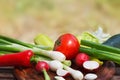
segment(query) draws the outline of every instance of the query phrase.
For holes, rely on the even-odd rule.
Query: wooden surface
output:
[[[43,74],[41,74],[43,73],[39,74],[33,69],[29,68],[21,70],[19,69],[15,69],[16,77],[18,80],[44,80]],[[55,72],[49,71],[48,73],[51,79],[51,80],[55,80],[54,77],[56,75]],[[72,77],[68,76],[70,77],[66,77],[66,80],[73,80]]]
[[[44,78],[42,73],[40,74],[33,69],[35,68],[20,68],[6,67],[0,67],[0,80],[44,80]],[[101,67],[98,71],[97,73],[99,78],[99,79],[96,80],[120,80],[120,67],[116,67],[115,69],[113,68],[108,68],[106,69],[105,67]],[[55,80],[54,77],[55,76],[56,76],[55,72],[49,71],[48,74],[50,75],[51,79],[51,80]],[[70,76],[64,78],[67,80],[75,80]],[[76,69],[78,69],[78,67],[72,66]]]
[[[14,74],[14,68],[12,67],[0,67],[0,80],[17,80],[17,79]]]

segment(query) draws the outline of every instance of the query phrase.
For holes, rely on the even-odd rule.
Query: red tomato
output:
[[[80,46],[78,39],[73,35],[69,33],[68,33],[61,35],[55,42],[54,49],[55,51],[59,51],[63,53],[66,57],[66,59],[71,59],[76,58],[74,57],[78,54]]]
[[[82,66],[84,62],[89,60],[90,59],[89,55],[88,55],[84,53],[80,53],[75,57],[75,61],[76,65],[78,65],[80,68]]]

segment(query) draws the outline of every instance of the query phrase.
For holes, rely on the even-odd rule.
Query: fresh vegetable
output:
[[[104,33],[101,27],[98,27],[98,30],[92,32],[86,31],[81,34],[82,35],[77,35],[77,37],[81,44],[81,39],[82,40],[86,40],[88,41],[95,42],[97,45],[97,43],[101,43],[107,39],[108,39],[109,35],[109,34]],[[92,59],[91,58],[91,57],[90,55],[90,59],[95,61],[99,62],[102,66],[103,62],[98,59],[94,57],[92,57]],[[81,46],[82,46],[83,45],[81,45]],[[84,47],[85,47],[85,46],[84,45]]]
[[[58,69],[57,69],[56,73],[58,76],[65,77],[69,75],[69,71],[65,70],[61,68],[60,68]]]
[[[89,60],[90,59],[89,55],[88,55],[85,53],[81,53],[77,54],[77,56],[75,58],[75,62],[77,66],[82,67],[82,66],[84,62]]]
[[[68,66],[71,66],[72,64],[71,60],[66,60],[61,63],[64,64]]]
[[[82,80],[84,75],[83,74],[81,71],[73,69],[72,68],[65,65],[64,64],[64,69],[68,71],[75,80]]]
[[[58,62],[58,64],[61,63],[59,64],[64,64],[68,66],[71,66],[72,63],[71,60],[65,60],[61,62],[57,60],[53,60],[47,57],[43,56],[35,56],[35,59],[34,57],[32,61],[35,62],[40,61],[44,61],[48,63],[49,64],[50,63],[54,63],[52,64],[54,68],[55,65],[53,64]],[[57,66],[57,65],[56,64],[56,66]]]
[[[88,33],[86,32],[83,37],[85,40],[81,40],[80,44],[78,40],[73,34],[68,33],[62,35],[55,41],[54,48],[52,44],[52,46],[50,46],[51,41],[49,40],[47,36],[43,35],[38,35],[34,40],[35,44],[31,44],[27,43],[11,38],[3,36],[0,36],[0,57],[2,57],[9,55],[13,55],[13,54],[9,52],[14,52],[14,56],[15,55],[19,55],[20,51],[22,54],[22,51],[27,51],[27,50],[34,54],[29,57],[30,58],[24,58],[27,56],[25,56],[21,58],[22,61],[19,61],[17,57],[10,60],[8,59],[10,59],[10,57],[7,59],[6,60],[9,60],[6,64],[3,62],[4,64],[0,64],[1,65],[6,66],[7,63],[8,63],[11,65],[7,66],[14,66],[31,67],[32,63],[33,62],[37,63],[35,66],[36,70],[44,73],[45,77],[45,80],[50,80],[50,78],[48,74],[47,75],[47,70],[51,69],[52,71],[56,71],[56,72],[59,77],[55,79],[64,79],[63,77],[67,75],[68,73],[76,80],[83,80],[84,76],[82,72],[79,70],[72,69],[70,66],[71,65],[71,61],[69,60],[75,59],[75,63],[79,66],[83,66],[85,69],[92,70],[99,68],[99,63],[95,61],[87,61],[91,58],[89,57],[92,57],[103,60],[110,60],[120,64],[120,50],[116,48],[111,47],[101,44],[99,44],[99,39],[97,39],[95,35],[99,35],[97,34]],[[91,76],[86,75],[87,77],[86,79],[95,79],[95,76]],[[102,39],[104,37],[105,39],[105,36],[98,36]],[[90,40],[86,41],[88,36],[88,38],[90,38]],[[55,51],[49,50],[53,48],[53,49]],[[4,61],[6,57],[2,60],[0,59],[2,61]],[[79,53],[79,51],[81,52],[83,53]],[[28,64],[27,66],[24,64]],[[100,34],[104,35],[103,33]],[[12,62],[14,60],[13,64]],[[27,62],[25,62],[26,59]],[[18,61],[17,63],[15,62]],[[22,62],[23,60],[24,62]]]
[[[113,53],[109,52],[103,51],[100,50],[87,48],[81,47],[80,49],[81,51],[86,53],[91,56],[95,57],[102,60],[110,60],[115,62],[119,64],[120,64],[120,57],[119,59],[120,55],[118,54]]]
[[[94,70],[98,69],[100,65],[99,64],[98,62],[94,61],[86,61],[83,63],[83,67],[86,69],[91,71]]]
[[[39,58],[38,56],[33,59],[34,62],[43,61],[49,64],[50,70],[52,71],[56,71],[56,73],[58,69],[62,69],[63,67],[63,65],[70,66],[71,66],[71,61],[70,60],[66,60],[62,62],[61,62],[57,60],[52,60],[42,56],[43,57],[40,56]]]
[[[111,35],[104,32],[102,27],[98,27],[98,30],[94,31],[96,32],[91,32],[92,35],[96,37],[99,41],[99,43],[102,43],[107,40],[110,36]]]
[[[54,51],[59,51],[63,53],[66,57],[66,59],[71,59],[76,58],[74,57],[78,54],[80,45],[78,40],[77,39],[73,34],[68,33],[61,35],[56,41],[55,40]]]
[[[49,39],[51,38],[46,35],[42,34],[38,34],[34,39],[34,43],[37,45],[49,46],[48,47],[50,48],[48,49],[53,49],[54,43],[52,40],[53,39]]]
[[[50,61],[49,64],[50,68],[52,71],[56,71],[56,70],[61,68],[62,70],[63,66],[63,65],[60,61],[56,60],[52,60],[54,61]]]
[[[90,57],[91,62],[92,61],[95,61],[99,63],[101,67],[102,64],[103,66],[103,61],[100,60],[96,58],[92,57]]]
[[[115,47],[120,48],[120,34],[117,34],[112,36],[107,40],[102,44]]]
[[[44,68],[47,72],[49,70],[49,66],[46,62],[42,61],[38,61],[35,67],[35,68],[38,72],[42,72]]]
[[[89,73],[87,74],[86,74],[84,78],[86,79],[84,80],[96,80],[97,79],[97,75],[93,73]]]
[[[45,80],[50,80],[50,78],[48,74],[47,73],[48,69],[49,71],[49,66],[46,62],[42,61],[38,61],[35,67],[35,69],[39,72],[43,72],[44,74]]]
[[[45,47],[41,47],[36,45],[23,42],[15,39],[3,36],[0,36],[0,44],[1,42],[0,46],[0,50],[2,51],[17,52],[23,51],[26,50],[32,50],[33,51],[35,55],[39,55],[49,57],[49,58],[61,61],[64,61],[66,59],[65,55],[60,52],[56,51],[51,51],[45,50],[46,48]]]
[[[78,41],[85,40],[98,43],[102,43],[107,40],[110,36],[109,34],[103,32],[103,29],[100,27],[99,26],[97,30],[92,32],[88,31],[83,32],[81,35],[77,35],[77,39],[80,40]]]
[[[105,51],[113,52],[114,53],[118,53],[119,54],[120,53],[120,49],[118,48],[113,47],[104,45],[102,44],[92,42],[84,40],[81,40],[81,45],[83,45],[94,48]]]
[[[24,67],[31,67],[32,66],[31,62],[31,58],[32,58],[34,54],[33,53],[31,50],[27,50],[22,52],[17,53],[13,53],[2,55],[0,55],[0,66],[5,66],[3,67],[8,66],[12,66],[21,67],[19,66]]]
[[[80,42],[82,40],[86,40],[94,42],[99,43],[99,41],[96,37],[96,35],[95,37],[92,33],[88,32],[84,32],[80,35],[77,35],[77,38]]]
[[[119,64],[120,64],[120,57],[119,59],[120,55],[119,52],[120,54],[120,49],[108,46],[100,44],[98,44],[88,41],[81,40],[81,45],[87,46],[89,47],[80,47],[80,51],[83,52],[87,53],[89,55],[97,58],[103,60],[110,60],[115,62]]]

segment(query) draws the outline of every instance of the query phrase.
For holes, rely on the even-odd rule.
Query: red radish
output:
[[[69,71],[65,70],[61,68],[59,69],[57,69],[56,73],[58,76],[65,77],[69,75]]]
[[[85,61],[88,61],[90,59],[89,55],[88,55],[84,53],[79,53],[75,58],[75,62],[77,66],[81,67]]]
[[[100,65],[99,64],[98,62],[94,61],[86,61],[83,63],[83,67],[86,69],[91,71],[94,70],[98,69]]]
[[[38,61],[38,62],[35,67],[35,68],[38,72],[42,72],[44,68],[47,72],[49,70],[49,66],[46,62],[42,61]]]
[[[63,53],[66,57],[66,59],[71,59],[76,58],[74,57],[78,54],[80,45],[78,40],[73,34],[67,33],[62,35],[55,41],[54,47],[54,51],[58,51]]]
[[[48,74],[47,73],[48,69],[49,71],[49,66],[46,62],[42,61],[38,61],[38,62],[35,67],[35,69],[39,72],[43,72],[44,74],[45,80],[50,80],[50,78]]]

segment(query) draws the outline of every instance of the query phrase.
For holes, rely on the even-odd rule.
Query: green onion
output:
[[[120,55],[118,54],[113,53],[100,50],[95,49],[93,48],[89,48],[81,47],[80,50],[81,51],[86,53],[91,56],[93,56],[99,59],[106,60],[116,61],[120,61]]]
[[[84,47],[81,46],[80,49],[81,52],[84,52],[93,57],[95,57],[102,60],[110,60],[116,62],[118,64],[120,64],[120,49],[108,46],[105,45],[92,42],[83,40],[81,40],[81,45],[83,45]]]
[[[39,46],[34,44],[27,43],[20,41],[16,39],[11,38],[0,35],[0,51],[7,51],[14,52],[18,52],[26,50],[31,50],[37,55],[45,56],[50,58],[53,59],[61,61],[64,61],[66,59],[64,54],[61,54],[63,53],[56,51],[54,51],[50,50],[52,51],[46,50],[46,49],[45,45],[44,48],[42,45],[42,48],[39,44]]]
[[[113,47],[105,45],[98,43],[93,42],[84,40],[81,40],[81,45],[88,46],[89,47],[96,48],[100,50],[112,52],[120,54],[120,49],[118,48]]]

